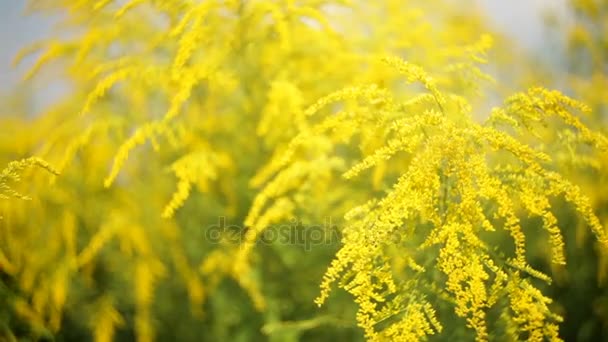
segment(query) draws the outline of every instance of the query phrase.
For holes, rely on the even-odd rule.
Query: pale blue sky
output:
[[[26,0],[0,0],[0,92],[3,92],[15,85],[19,79],[19,74],[24,74],[24,66],[15,69],[11,65],[14,56],[21,48],[44,37],[48,37],[50,33],[51,21],[38,15],[34,15],[24,16]]]
[[[567,12],[567,0],[475,0],[484,8],[485,8],[492,18],[492,23],[496,29],[507,33],[518,40],[524,47],[534,50],[542,50],[543,42],[546,38],[545,33],[545,27],[543,21],[543,15],[549,11],[564,20]]]

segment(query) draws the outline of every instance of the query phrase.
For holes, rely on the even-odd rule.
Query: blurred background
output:
[[[549,42],[546,21],[551,18],[559,18],[562,23],[568,20],[566,0],[514,0],[510,1],[492,0],[476,0],[478,6],[488,14],[490,27],[512,38],[525,49],[538,58],[543,60],[543,64],[556,65],[564,62],[562,53],[555,53],[556,46],[553,42]],[[25,0],[0,0],[0,66],[0,95],[4,95],[8,91],[17,85],[20,78],[28,68],[35,56],[31,56],[24,62],[14,68],[12,61],[14,57],[21,48],[41,39],[47,38],[51,35],[54,22],[46,16],[27,13]],[[44,90],[43,94],[36,95],[35,107],[40,107],[61,93],[61,86],[55,85]],[[37,87],[35,82],[32,86]]]

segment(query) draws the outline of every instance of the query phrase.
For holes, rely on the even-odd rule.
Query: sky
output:
[[[24,66],[15,69],[12,65],[13,58],[21,48],[40,39],[49,37],[52,23],[49,19],[38,16],[24,16],[26,0],[0,0],[0,92],[12,88],[20,78],[18,77],[24,73]]]
[[[567,0],[476,0],[484,8],[485,8],[492,18],[492,23],[496,29],[506,33],[517,40],[525,47],[531,50],[535,50],[542,49],[542,45],[545,35],[545,25],[543,21],[543,16],[549,12],[554,14],[561,18],[566,16],[567,6]]]
[[[13,57],[23,47],[42,38],[49,37],[53,21],[47,18],[39,16],[24,16],[26,0],[0,0],[0,93],[4,93],[15,86],[26,69],[27,65],[22,65],[16,68],[12,66]],[[543,48],[544,32],[542,17],[545,11],[550,10],[562,15],[565,11],[565,0],[476,0],[480,5],[488,11],[495,29],[506,33],[515,39],[524,47],[540,55],[549,57],[550,52]]]

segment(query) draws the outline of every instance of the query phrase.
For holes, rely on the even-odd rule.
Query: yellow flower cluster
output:
[[[325,274],[317,304],[325,303],[334,282],[352,294],[359,306],[357,321],[369,339],[417,340],[440,331],[433,315],[425,315],[421,308],[430,305],[420,298],[425,294],[420,288],[407,289],[417,300],[411,299],[404,305],[403,298],[389,299],[413,277],[421,282],[433,283],[436,269],[443,274],[448,298],[453,302],[455,314],[465,319],[479,341],[489,340],[491,330],[486,316],[489,310],[498,307],[505,312],[504,317],[517,329],[510,332],[515,339],[523,331],[533,340],[558,340],[557,324],[561,320],[547,308],[547,300],[528,280],[518,280],[525,275],[548,281],[549,277],[529,266],[526,260],[526,235],[520,219],[522,210],[542,218],[542,225],[548,233],[555,264],[565,264],[563,237],[549,203],[550,196],[564,196],[584,218],[603,246],[608,246],[604,231],[588,202],[577,187],[552,171],[551,158],[533,145],[527,145],[505,132],[444,108],[467,108],[458,96],[442,95],[422,69],[392,57],[388,63],[406,75],[407,81],[419,81],[434,97],[438,110],[429,109],[419,114],[402,111],[394,97],[374,86],[344,89],[322,98],[306,112],[312,115],[331,103],[355,100],[346,112],[338,112],[292,141],[284,155],[274,159],[270,168],[280,170],[257,198],[266,202],[271,194],[284,192],[297,186],[284,182],[292,173],[306,170],[300,164],[308,161],[294,154],[297,148],[314,137],[325,137],[337,145],[344,142],[332,137],[331,130],[347,120],[353,125],[348,136],[365,135],[371,130],[382,130],[391,134],[386,144],[367,155],[343,175],[350,180],[366,170],[401,153],[407,153],[405,170],[385,197],[357,208],[346,215],[347,225],[343,230],[343,246]],[[583,138],[580,143],[589,143],[600,149],[604,147],[605,137],[581,124],[570,111],[586,111],[585,107],[557,92],[534,88],[527,93],[515,95],[507,100],[504,109],[495,109],[488,123],[495,122],[497,116],[510,119],[505,121],[513,123],[529,121],[542,122],[555,115]],[[511,256],[496,256],[488,243],[487,234],[500,234],[501,230],[508,233],[513,241]],[[411,266],[416,273],[402,276],[385,267],[395,258],[403,258],[403,252],[428,266]],[[404,242],[426,236],[419,246]],[[393,324],[377,325],[391,316]],[[399,248],[399,255],[391,254],[392,248]],[[259,206],[253,205],[253,218]]]
[[[177,189],[172,198],[163,211],[162,215],[165,219],[172,217],[176,210],[183,205],[190,193],[192,184],[197,184],[200,191],[203,192],[207,191],[209,187],[209,182],[215,180],[217,176],[218,169],[230,169],[231,162],[228,156],[212,152],[210,149],[203,149],[200,151],[188,154],[172,164],[171,169],[179,180],[177,185]]]
[[[10,162],[5,168],[0,171],[0,199],[7,200],[11,198],[29,199],[29,197],[20,193],[11,186],[11,183],[16,183],[20,181],[24,170],[31,167],[39,167],[46,170],[51,173],[56,175],[60,174],[52,166],[42,159],[35,157],[31,157],[29,158]]]

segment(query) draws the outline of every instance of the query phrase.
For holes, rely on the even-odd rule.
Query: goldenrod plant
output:
[[[568,52],[567,60],[569,75],[568,85],[594,108],[594,112],[599,122],[605,122],[608,104],[606,97],[601,91],[607,84],[606,68],[608,47],[606,41],[606,36],[608,32],[608,25],[606,21],[608,6],[605,1],[595,0],[570,0],[568,4],[570,11],[570,25],[566,26],[566,41]]]
[[[30,198],[14,189],[11,185],[11,183],[18,183],[21,179],[22,172],[29,167],[39,167],[57,175],[57,171],[45,161],[36,157],[32,157],[24,159],[10,162],[0,173],[0,198],[7,200],[14,198],[26,200]]]
[[[565,53],[557,58],[562,62],[554,66],[552,71],[555,84],[570,95],[583,101],[590,109],[586,122],[605,134],[606,130],[606,97],[603,90],[606,84],[607,46],[605,42],[606,23],[608,19],[607,4],[602,1],[586,1],[573,0],[565,2],[567,11],[555,16],[550,23],[555,40],[554,45]],[[565,250],[568,260],[572,260],[568,267],[553,268],[551,272],[556,283],[547,292],[559,303],[559,309],[568,317],[562,326],[563,336],[566,340],[602,340],[607,338],[606,327],[608,323],[606,276],[607,275],[606,250],[589,234],[586,226],[574,218],[566,208],[561,208],[558,218],[575,228],[565,232],[565,238],[573,243],[567,244]],[[558,148],[559,145],[569,144],[576,138],[569,133],[555,130],[555,138],[546,140],[548,144],[558,143],[553,153],[561,162],[559,170],[561,174],[577,181],[581,188],[590,197],[590,204],[594,207],[600,221],[605,225],[608,217],[606,209],[607,199],[605,189],[608,180],[606,170],[606,152],[592,157],[580,149]]]
[[[562,341],[561,323],[569,318],[549,296],[557,270],[567,268],[568,233],[578,221],[603,249],[608,241],[597,207],[576,180],[586,165],[605,158],[608,139],[587,123],[593,108],[560,92],[535,85],[493,104],[499,84],[488,71],[508,67],[509,57],[493,63],[488,56],[510,54],[504,50],[489,51],[509,45],[485,27],[483,15],[472,7],[446,0],[382,0],[378,1],[260,0],[194,1],[186,0],[31,0],[29,9],[57,15],[60,21],[56,37],[24,49],[15,62],[36,56],[26,80],[60,80],[66,84],[66,95],[40,113],[1,116],[2,125],[19,134],[0,139],[1,163],[37,154],[51,165],[34,158],[8,164],[7,179],[16,180],[15,171],[33,163],[60,175],[36,178],[29,203],[2,206],[0,250],[2,296],[1,337],[10,340],[179,341],[222,340],[325,340],[416,341],[423,340]],[[537,240],[544,242],[546,260],[536,261]],[[2,194],[20,195],[0,179]],[[561,209],[568,209],[568,220],[563,223]]]
[[[3,209],[6,209],[16,201],[28,201],[32,198],[16,189],[24,182],[24,178],[31,181],[31,177],[26,177],[25,175],[29,168],[40,168],[45,170],[52,174],[57,175],[57,171],[45,161],[37,157],[31,157],[20,160],[11,161],[0,172],[0,201]],[[3,316],[7,314],[6,308],[9,304],[7,301],[14,289],[8,284],[4,280],[4,275],[10,278],[16,274],[19,270],[18,260],[8,258],[7,254],[12,257],[14,252],[21,246],[15,244],[11,245],[6,244],[9,236],[18,232],[9,230],[16,227],[11,227],[11,221],[12,217],[6,217],[0,216],[0,227],[2,227],[0,238],[6,249],[0,249],[0,276],[3,276],[0,280],[0,301],[3,307],[0,312]],[[0,337],[4,339],[15,340],[14,336],[5,322],[2,322],[2,326],[0,326]],[[64,296],[59,295],[55,297],[56,309],[52,315],[59,318],[63,303]],[[15,309],[18,310],[19,304],[15,302]]]

